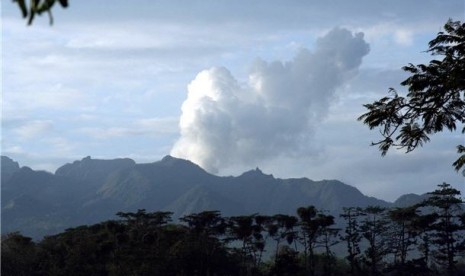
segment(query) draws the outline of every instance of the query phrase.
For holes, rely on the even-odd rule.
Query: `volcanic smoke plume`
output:
[[[335,90],[356,73],[363,57],[369,52],[369,45],[363,40],[363,33],[353,34],[346,29],[336,28],[318,39],[314,50],[301,49],[291,61],[285,62],[278,61],[270,62],[258,60],[254,63],[250,72],[247,84],[241,86],[228,69],[221,67],[201,71],[188,86],[188,95],[182,106],[180,125],[181,136],[170,151],[173,156],[188,159],[198,164],[208,171],[215,173],[220,169],[236,164],[254,165],[263,160],[268,160],[280,156],[298,156],[312,154],[311,147],[313,135],[320,121],[326,117],[330,104],[335,102]]]

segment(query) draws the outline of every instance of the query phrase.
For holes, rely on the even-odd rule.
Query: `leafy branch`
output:
[[[40,15],[45,12],[48,14],[49,18],[50,25],[54,24],[53,23],[53,16],[51,10],[54,5],[57,1],[55,0],[30,0],[28,8],[25,0],[13,0],[13,2],[17,3],[21,11],[23,18],[28,18],[28,25],[31,25],[34,19],[36,14]],[[68,7],[68,0],[58,0],[59,4],[64,8]]]
[[[388,96],[364,106],[369,111],[357,118],[371,129],[378,128],[383,138],[376,142],[372,142],[372,145],[378,145],[382,155],[386,154],[391,147],[396,147],[400,149],[406,149],[407,153],[430,141],[430,135],[447,130],[456,131],[458,126],[465,123],[465,23],[449,20],[444,27],[445,32],[439,32],[436,38],[430,41],[428,52],[434,56],[443,56],[443,60],[433,59],[427,65],[423,64],[416,65],[410,64],[401,68],[412,75],[400,84],[409,88],[406,97],[399,96],[395,89],[390,88]],[[464,145],[458,145],[457,152],[462,155],[452,164],[457,171],[465,167],[465,149]],[[461,132],[465,133],[465,126]],[[465,175],[465,168],[462,173]]]

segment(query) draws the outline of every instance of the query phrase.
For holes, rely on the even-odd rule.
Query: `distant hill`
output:
[[[407,194],[400,196],[394,203],[394,205],[397,207],[405,207],[410,206],[428,199],[429,195],[427,194],[420,195],[414,194]]]
[[[2,156],[1,171],[2,184],[1,188],[2,232],[20,231],[24,234],[38,239],[44,235],[53,234],[73,226],[93,223],[114,218],[118,211],[135,211],[140,208],[149,211],[165,210],[174,212],[173,219],[190,213],[208,210],[220,210],[224,216],[258,213],[265,214],[294,214],[298,207],[313,205],[320,209],[338,215],[343,207],[378,205],[388,207],[395,204],[364,195],[357,189],[336,180],[313,181],[306,178],[281,179],[265,174],[258,169],[248,171],[237,177],[220,177],[208,173],[197,165],[189,161],[168,156],[157,162],[144,164],[137,164],[130,159],[99,160],[88,157],[60,167],[54,174],[22,167],[12,159]],[[420,200],[420,196],[408,194],[407,198],[400,198],[398,204]]]

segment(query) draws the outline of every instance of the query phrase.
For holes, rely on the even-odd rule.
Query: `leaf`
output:
[[[448,20],[444,27],[444,31],[438,33],[436,37],[429,42],[427,52],[438,57],[433,59],[428,63],[415,65],[411,63],[401,68],[411,75],[400,83],[408,89],[405,97],[398,96],[396,91],[391,88],[388,93],[394,92],[393,96],[384,97],[370,104],[365,104],[366,113],[357,118],[371,129],[378,128],[382,137],[379,141],[371,144],[378,145],[381,155],[385,155],[392,145],[401,148],[406,148],[407,152],[412,151],[428,142],[431,135],[447,130],[456,131],[459,123],[465,123],[465,72],[465,22]],[[459,159],[453,165],[457,170],[465,166],[463,160]],[[465,133],[465,126],[461,132]]]
[[[465,146],[461,145],[457,146],[457,151],[460,155],[461,152],[462,154],[453,164],[454,168],[456,171],[460,171],[463,168],[462,174],[465,176],[465,167],[464,169],[465,163]]]
[[[14,0],[14,2],[17,2],[22,14],[23,18],[26,18],[28,14],[27,8],[25,2],[25,0]]]
[[[60,5],[64,8],[68,7],[68,1],[66,0],[59,0]]]

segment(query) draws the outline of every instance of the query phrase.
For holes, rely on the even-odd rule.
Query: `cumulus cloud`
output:
[[[180,125],[181,136],[170,151],[172,155],[192,160],[209,171],[214,172],[235,164],[258,164],[263,160],[267,160],[280,156],[297,156],[312,154],[312,137],[319,123],[327,114],[330,104],[335,101],[335,90],[357,72],[363,58],[369,51],[369,47],[363,38],[363,33],[353,34],[346,29],[336,28],[318,39],[314,50],[301,49],[292,60],[285,62],[278,61],[268,62],[259,59],[252,66],[247,83],[242,86],[225,67],[213,68],[200,72],[188,86],[188,95],[182,106]]]

